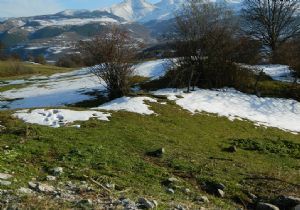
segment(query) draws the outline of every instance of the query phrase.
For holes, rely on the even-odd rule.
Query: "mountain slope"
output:
[[[157,9],[156,6],[143,0],[126,0],[122,2],[123,3],[113,5],[111,8],[107,9],[105,9],[113,14],[123,18],[128,21],[134,21],[139,20],[143,18],[151,13]]]

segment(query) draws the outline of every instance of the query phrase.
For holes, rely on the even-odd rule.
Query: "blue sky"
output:
[[[93,10],[109,6],[116,3],[122,2],[122,0],[0,0],[0,17],[10,17],[31,16],[35,15],[48,14],[58,12],[67,9],[91,9]],[[158,0],[147,0],[153,3],[160,1]]]

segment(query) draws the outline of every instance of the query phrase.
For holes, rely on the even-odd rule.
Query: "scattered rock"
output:
[[[93,201],[90,199],[82,199],[84,200],[80,200],[77,204],[78,207],[83,207],[92,206],[93,205]]]
[[[12,175],[4,173],[0,173],[0,179],[5,180],[12,178]]]
[[[177,205],[176,207],[175,205],[175,210],[187,210],[187,208],[186,208],[181,205]]]
[[[188,188],[184,188],[183,191],[185,194],[190,194],[191,192],[192,191]]]
[[[29,189],[30,188],[34,190],[36,190],[37,186],[37,183],[33,182],[28,182]]]
[[[250,199],[254,201],[257,200],[257,196],[250,192],[247,193]]]
[[[214,186],[218,189],[225,190],[225,188],[226,188],[224,184],[220,183],[219,183]]]
[[[207,196],[200,196],[196,198],[195,201],[202,203],[209,203],[209,200]]]
[[[274,204],[282,209],[291,209],[298,205],[300,205],[300,198],[295,197],[291,196],[279,196],[274,202]]]
[[[107,183],[105,186],[106,188],[114,190],[116,186],[114,185],[116,184]]]
[[[33,192],[31,189],[22,187],[19,189],[18,188],[18,192],[22,194],[32,194]]]
[[[42,183],[38,183],[36,189],[38,191],[44,193],[52,193],[56,190],[55,189],[53,186]]]
[[[225,196],[225,192],[223,190],[219,189],[217,189],[217,196],[218,196],[222,198]]]
[[[277,206],[267,203],[259,202],[256,207],[256,210],[280,210]]]
[[[175,193],[174,189],[170,188],[167,188],[166,192],[171,194],[175,194]]]
[[[54,176],[47,175],[49,176],[46,177],[47,181],[55,181],[56,179],[56,177]]]
[[[235,146],[231,146],[225,150],[228,152],[233,153],[237,152],[237,147]]]
[[[58,176],[62,175],[63,171],[63,168],[61,167],[56,167],[50,170],[50,171],[53,176]]]
[[[156,157],[161,158],[165,153],[165,149],[164,148],[160,148],[160,149],[153,151],[147,153],[148,156]]]
[[[168,179],[163,181],[162,184],[165,186],[170,186],[177,182],[179,182],[179,180],[177,178],[173,177],[169,178]]]
[[[156,208],[157,206],[157,202],[150,201],[147,199],[143,198],[139,198],[138,203],[140,208],[151,209]]]
[[[10,183],[12,182],[4,180],[0,180],[0,185],[4,186],[8,186],[12,184]]]

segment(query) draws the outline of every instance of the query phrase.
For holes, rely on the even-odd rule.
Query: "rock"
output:
[[[150,201],[147,199],[143,198],[139,198],[138,202],[139,206],[139,207],[147,209],[152,209],[156,207],[157,205],[156,206],[157,201],[156,203],[152,201]]]
[[[216,189],[226,190],[224,189],[226,188],[224,184],[220,183],[219,183],[215,185]]]
[[[36,188],[37,190],[38,191],[44,193],[54,193],[55,189],[53,186],[42,183],[38,183]]]
[[[300,198],[295,197],[291,196],[279,196],[274,202],[274,204],[282,209],[291,209],[298,205],[300,205]]]
[[[0,187],[2,185],[3,186],[7,186],[11,185],[11,182],[9,181],[4,180],[0,180]]]
[[[56,177],[54,176],[47,175],[49,176],[46,177],[47,181],[55,181],[56,179]]]
[[[165,154],[165,149],[164,148],[160,148],[160,149],[150,152],[147,153],[147,155],[160,158]]]
[[[295,206],[293,210],[300,210],[300,205],[296,205],[298,206]]]
[[[247,193],[250,199],[254,201],[257,200],[257,196],[250,192]]]
[[[114,190],[115,188],[115,184],[112,184],[108,183],[104,186],[106,186],[106,188]]]
[[[190,194],[191,192],[192,191],[188,188],[184,188],[183,191],[185,194]]]
[[[179,182],[179,180],[178,179],[174,177],[172,177],[168,178],[168,179],[163,181],[162,184],[165,186],[170,186],[177,182]]]
[[[22,187],[18,189],[18,192],[22,194],[32,194],[33,192],[31,189]]]
[[[175,210],[187,210],[187,208],[186,208],[181,205],[177,205],[175,208]]]
[[[85,199],[81,200],[76,204],[81,207],[86,206],[92,206],[93,205],[93,201],[90,199]]]
[[[174,194],[175,193],[174,189],[170,188],[167,188],[166,192],[170,194]]]
[[[196,198],[195,201],[202,203],[209,203],[209,200],[207,196],[200,196]]]
[[[222,199],[225,195],[225,192],[223,190],[219,189],[216,191],[217,196],[221,197]]]
[[[231,147],[227,148],[227,151],[231,153],[237,152],[237,147],[235,146],[229,146]]]
[[[267,203],[259,202],[256,207],[256,210],[280,210],[277,206]]]
[[[58,176],[62,175],[63,171],[63,168],[61,167],[56,167],[50,170],[50,171],[53,176]]]
[[[12,178],[12,175],[4,173],[0,173],[0,179],[5,180]]]
[[[37,183],[33,182],[28,182],[29,189],[30,188],[34,190],[36,190],[37,186]]]

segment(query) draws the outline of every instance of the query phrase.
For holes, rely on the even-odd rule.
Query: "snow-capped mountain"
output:
[[[123,18],[128,21],[132,21],[145,22],[152,20],[165,20],[173,17],[175,11],[179,9],[180,7],[184,2],[184,0],[162,0],[156,4],[152,4],[148,2],[145,0],[124,0],[124,1],[118,4],[113,5],[111,8],[106,8],[105,10],[113,14]]]
[[[122,3],[114,5],[110,8],[106,9],[108,11],[115,15],[116,15],[123,18],[128,21],[136,21],[142,19],[146,16],[150,14],[155,10],[157,9],[156,6],[150,3],[146,2],[146,0],[124,0]]]

